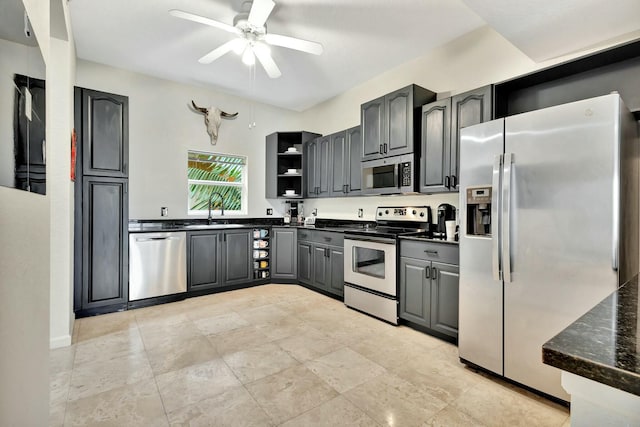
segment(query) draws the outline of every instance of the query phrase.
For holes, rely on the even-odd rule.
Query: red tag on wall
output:
[[[75,130],[74,128],[72,132],[71,143],[71,160],[70,169],[71,167],[70,173],[71,181],[75,183],[76,171],[76,149],[77,135]]]

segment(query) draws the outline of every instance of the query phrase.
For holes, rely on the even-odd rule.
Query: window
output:
[[[212,204],[212,210],[220,211],[223,207],[226,214],[246,214],[247,210],[246,201],[246,157],[233,155],[188,151],[188,206],[189,214],[198,214],[207,213],[210,199]]]

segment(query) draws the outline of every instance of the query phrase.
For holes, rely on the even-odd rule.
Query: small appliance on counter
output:
[[[455,221],[456,217],[456,207],[450,204],[445,203],[439,205],[437,209],[437,222],[434,228],[433,237],[437,239],[443,239],[448,238],[448,240],[453,240],[453,236],[447,236],[447,221]]]
[[[285,201],[285,207],[284,224],[302,224],[304,220],[303,213],[303,203],[296,201]]]

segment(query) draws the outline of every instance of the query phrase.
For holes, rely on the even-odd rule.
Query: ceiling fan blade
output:
[[[323,46],[319,43],[277,34],[266,33],[264,40],[268,43],[274,45],[318,55],[323,54]]]
[[[171,9],[173,10],[169,10],[169,14],[175,17],[199,23],[230,32],[230,33],[239,34],[242,32],[235,27],[212,19],[180,10],[176,9]]]
[[[276,64],[271,56],[270,51],[267,45],[261,43],[257,43],[253,48],[255,55],[258,59],[267,73],[270,78],[279,78],[282,74],[280,70]]]
[[[249,14],[248,23],[256,27],[263,27],[267,19],[276,4],[271,0],[254,0]]]
[[[246,40],[239,38],[237,38],[222,45],[208,53],[199,59],[198,62],[202,64],[209,64],[227,53],[237,48],[242,44],[246,43]]]

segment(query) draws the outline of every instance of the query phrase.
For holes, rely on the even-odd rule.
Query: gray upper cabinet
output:
[[[82,134],[82,162],[84,175],[119,177],[123,178],[128,176],[127,166],[128,160],[128,97],[86,89],[82,89],[82,119],[83,123]]]
[[[304,131],[300,132],[277,132],[266,136],[266,171],[265,198],[302,198],[307,190],[307,184],[304,179],[307,175],[305,171],[308,162],[305,158],[306,150],[305,143],[320,135]],[[294,190],[295,196],[285,196],[287,190]]]
[[[346,151],[347,145],[346,131],[342,131],[330,135],[330,145],[332,169],[330,191],[330,196],[334,197],[339,196],[343,196],[346,192],[346,175],[348,152]]]
[[[304,173],[306,185],[305,197],[309,198],[313,198],[317,197],[316,171],[317,138],[303,145],[303,153],[305,160],[305,168]]]
[[[348,195],[360,195],[362,188],[361,182],[362,180],[361,168],[362,154],[362,134],[360,125],[346,130],[346,142],[347,144],[346,153],[348,153],[348,159],[345,163],[347,167],[345,181],[347,186],[346,189]]]
[[[328,197],[330,194],[330,177],[332,166],[330,159],[330,147],[331,141],[328,135],[317,139],[316,164],[315,170],[316,182],[318,188],[317,193],[318,197]]]
[[[272,230],[272,249],[271,277],[274,279],[288,279],[293,280],[297,278],[297,228],[280,228],[274,227]]]
[[[331,164],[331,140],[330,136],[322,136],[306,143],[303,151],[307,157],[305,177],[306,181],[306,198],[329,197],[331,188],[330,183],[330,175],[332,171]]]
[[[459,172],[459,141],[461,128],[491,120],[492,116],[492,98],[493,86],[490,85],[445,99],[430,103],[422,107],[422,129],[420,163],[420,191],[425,193],[458,192]]]
[[[222,263],[223,261],[223,277],[224,285],[231,285],[249,282],[252,278],[251,259],[250,254],[252,238],[252,230],[233,230],[233,231],[223,231],[223,246],[224,244]]]
[[[385,98],[384,96],[368,102],[361,105],[361,122],[363,141],[363,160],[370,160],[382,157],[385,128],[384,124],[385,118]]]
[[[361,170],[362,148],[361,127],[357,126],[344,131],[335,133],[330,136],[331,179],[331,197],[341,197],[347,195],[359,195],[361,192]]]
[[[417,85],[410,85],[379,98],[361,105],[361,122],[363,142],[363,160],[369,160],[412,153],[417,149],[420,132],[419,108],[426,103],[435,99],[436,94]]]
[[[190,291],[213,288],[221,286],[222,282],[220,273],[222,256],[221,245],[223,233],[218,231],[206,231],[208,232],[187,233],[187,257],[188,261],[187,276],[187,290]]]
[[[420,192],[444,192],[449,191],[451,148],[451,98],[441,100],[422,106],[422,135],[420,159]]]
[[[460,129],[469,126],[485,122],[492,119],[493,109],[493,85],[489,85],[475,90],[456,95],[452,97],[451,138],[450,190],[458,192],[459,174],[459,157]]]

